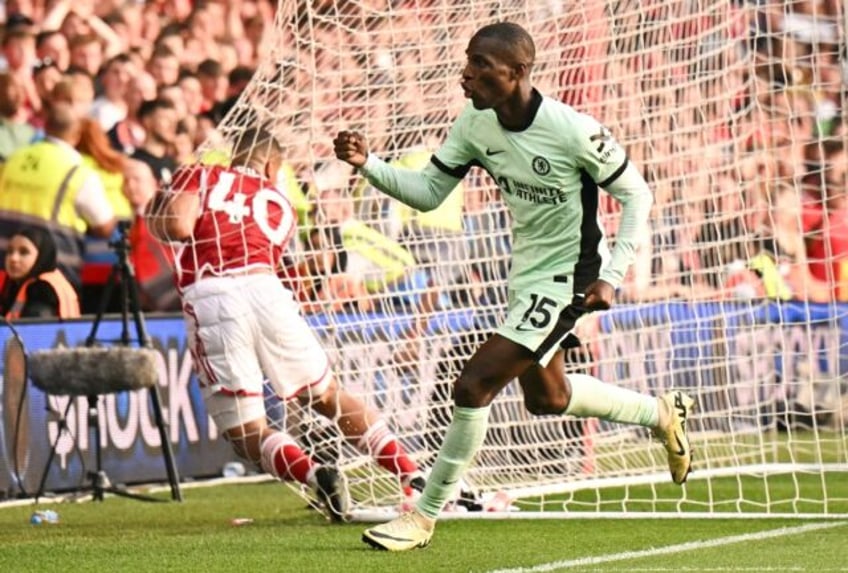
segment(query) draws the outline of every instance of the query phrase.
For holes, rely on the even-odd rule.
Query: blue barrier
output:
[[[815,338],[820,370],[842,377],[848,368],[848,305],[820,305],[801,303],[667,303],[618,307],[600,316],[601,332],[615,332],[600,345],[601,377],[610,382],[628,381],[636,371],[658,386],[718,386],[717,374],[729,367],[744,368],[746,345],[757,336],[757,329],[781,328],[780,335],[759,343],[758,353],[772,361],[778,377],[811,349],[779,347],[782,340],[810,339],[819,328],[838,333],[838,339]],[[153,346],[160,352],[160,383],[164,409],[180,474],[187,479],[219,474],[223,464],[235,458],[208,417],[192,371],[182,318],[172,315],[147,316],[147,326]],[[114,394],[101,400],[104,443],[102,465],[113,481],[129,483],[166,480],[158,439],[146,392]],[[15,477],[19,472],[24,492],[35,492],[48,454],[50,444],[58,429],[56,419],[47,410],[63,410],[67,399],[48,397],[30,385],[25,411],[27,434],[21,438],[17,461],[12,456],[16,428],[12,427],[9,401],[0,398],[0,496],[21,493]],[[414,315],[357,315],[308,315],[307,321],[325,341],[331,338],[343,357],[346,343],[357,343],[348,353],[361,352],[363,342],[394,339],[411,325]],[[59,458],[53,465],[47,480],[47,490],[71,489],[84,483],[89,461],[85,398],[79,398],[70,411],[69,426],[76,439],[60,440]],[[17,328],[28,351],[83,345],[92,325],[87,320],[60,323],[21,323]],[[460,332],[491,321],[491,315],[501,309],[486,308],[485,313],[464,308],[445,311],[429,322],[429,332]],[[108,317],[98,329],[98,339],[120,339],[121,321]],[[652,327],[663,328],[663,340],[648,352],[637,346]],[[0,345],[4,349],[11,334],[8,328],[0,328]],[[360,388],[374,388],[380,381],[368,380]],[[423,401],[430,397],[419,393],[410,400]],[[792,328],[804,329],[790,338]]]

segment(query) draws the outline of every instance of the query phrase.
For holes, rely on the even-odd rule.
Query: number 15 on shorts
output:
[[[529,294],[529,304],[521,319],[514,329],[520,332],[526,332],[543,330],[547,330],[555,319],[558,305],[556,300],[534,293]]]

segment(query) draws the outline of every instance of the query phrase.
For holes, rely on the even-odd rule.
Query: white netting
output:
[[[302,230],[291,254],[289,280],[330,352],[342,385],[380,408],[413,455],[425,465],[432,460],[450,412],[450,380],[503,312],[510,222],[487,174],[474,171],[437,217],[419,218],[368,187],[332,154],[332,139],[339,129],[360,129],[379,155],[418,168],[425,162],[464,103],[458,84],[468,40],[481,25],[506,18],[523,24],[535,38],[538,56],[532,80],[538,88],[598,117],[617,135],[656,193],[656,205],[637,261],[619,297],[621,308],[588,325],[583,349],[571,349],[573,368],[586,368],[604,380],[651,393],[683,387],[697,397],[701,411],[692,426],[696,451],[694,481],[685,489],[669,488],[663,449],[633,428],[555,418],[534,418],[524,410],[518,389],[510,385],[494,406],[489,434],[467,481],[485,493],[505,489],[537,497],[521,507],[561,509],[564,491],[567,509],[670,510],[847,513],[848,493],[829,472],[848,470],[845,400],[845,284],[846,134],[844,117],[845,15],[841,2],[731,2],[724,0],[518,1],[341,1],[303,2],[280,0],[269,57],[203,151],[208,159],[255,121],[269,122],[283,145],[290,170],[281,182],[300,211]],[[345,467],[361,508],[398,504],[397,483],[310,414],[290,412],[286,424],[317,453]],[[613,240],[617,208],[603,199],[603,221]]]

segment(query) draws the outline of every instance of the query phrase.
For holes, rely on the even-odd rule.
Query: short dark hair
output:
[[[175,109],[175,108],[172,102],[163,98],[157,98],[150,100],[144,100],[139,107],[137,114],[139,120],[143,119],[148,116],[161,109]]]
[[[518,24],[513,22],[504,21],[487,25],[479,29],[474,35],[475,38],[489,38],[496,39],[510,46],[512,52],[516,58],[524,57],[527,60],[522,62],[531,67],[535,60],[535,44],[532,37],[527,30]]]
[[[205,59],[198,64],[197,71],[197,75],[200,76],[219,77],[224,75],[223,67],[218,61],[211,59]]]
[[[23,26],[18,26],[11,28],[7,28],[3,34],[2,39],[2,45],[5,46],[14,39],[35,37],[32,30]]]
[[[228,82],[231,84],[237,84],[243,82],[249,82],[252,78],[255,72],[254,69],[247,66],[238,66],[233,68],[228,75]]]
[[[60,30],[54,30],[45,30],[41,31],[36,34],[35,39],[36,48],[41,47],[45,41],[52,37],[56,35],[64,36]]]
[[[127,53],[123,52],[111,57],[103,63],[98,71],[98,75],[102,75],[114,65],[117,64],[132,64],[132,59]]]

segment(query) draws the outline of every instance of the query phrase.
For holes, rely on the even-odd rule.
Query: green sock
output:
[[[458,407],[454,409],[453,419],[447,431],[436,461],[427,480],[425,489],[417,503],[417,509],[421,514],[435,519],[455,490],[466,468],[483,443],[487,429],[490,406],[479,408]]]
[[[571,388],[571,397],[568,405],[564,413],[578,417],[594,417],[610,421],[643,426],[653,428],[657,426],[659,421],[658,401],[655,397],[605,383],[591,376],[582,374],[569,374],[568,378]]]

